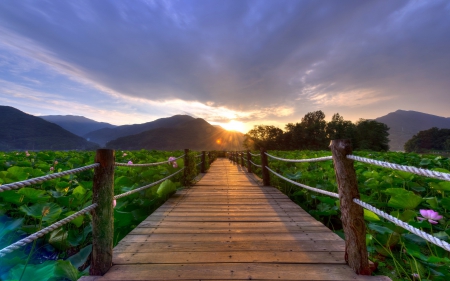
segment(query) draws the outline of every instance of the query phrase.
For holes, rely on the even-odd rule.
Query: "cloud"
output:
[[[41,2],[28,1],[0,2],[0,45],[15,53],[41,63],[76,82],[112,97],[113,101],[127,101],[131,108],[139,107],[138,103],[154,106],[160,112],[180,112],[180,107],[186,107],[186,112],[216,121],[234,119],[242,121],[294,117],[324,106],[354,107],[379,104],[388,101],[399,108],[412,109],[425,105],[431,111],[445,112],[444,104],[450,104],[450,80],[445,77],[450,71],[450,30],[449,3],[445,1],[326,1],[251,1],[237,0],[227,1],[178,1],[63,1]],[[25,80],[43,82],[30,74]],[[15,67],[8,64],[11,73]],[[428,95],[435,97],[434,104]],[[22,65],[22,76],[26,68]]]

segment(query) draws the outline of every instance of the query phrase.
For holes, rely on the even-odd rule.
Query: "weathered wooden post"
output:
[[[240,166],[245,166],[244,159],[244,153],[242,152],[240,153],[241,159],[240,164],[242,165]]]
[[[189,154],[190,150],[188,149],[184,149],[185,154],[184,157],[184,172],[183,170],[184,177],[184,185],[187,186],[189,185],[189,181],[188,178],[187,178],[190,173],[189,158]]]
[[[261,147],[260,152],[262,171],[263,182],[264,186],[270,186],[270,176],[269,172],[266,167],[267,165],[268,167],[268,159],[267,157],[265,148],[263,148]]]
[[[115,151],[108,149],[98,149],[95,158],[95,162],[101,164],[94,169],[93,186],[93,197],[92,202],[99,204],[92,212],[92,253],[91,264],[89,274],[93,276],[100,276],[106,273],[112,266],[113,243],[114,227],[114,212],[113,208],[114,192],[114,177],[115,155]]]
[[[206,168],[205,170],[206,165],[205,160],[206,162],[206,152],[204,151],[202,151],[201,162],[202,160],[201,169],[201,173],[205,173],[205,172]]]
[[[364,218],[363,208],[352,202],[354,198],[360,199],[358,188],[356,175],[353,164],[353,160],[348,159],[346,156],[352,153],[352,148],[351,141],[346,138],[341,140],[331,140],[330,147],[332,152],[335,172],[337,181],[340,199],[341,219],[345,236],[345,259],[348,264],[357,274],[366,275],[370,275],[371,271],[369,267],[368,255],[366,247],[366,230]]]
[[[251,162],[251,155],[249,150],[247,150],[247,169],[248,173],[252,173],[251,165],[250,160]]]

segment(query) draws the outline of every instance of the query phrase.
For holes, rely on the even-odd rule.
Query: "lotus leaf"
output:
[[[51,223],[57,220],[62,212],[62,208],[58,205],[54,203],[39,203],[31,206],[27,206],[25,205],[20,207],[19,209],[26,214],[35,218],[41,219],[46,222]]]

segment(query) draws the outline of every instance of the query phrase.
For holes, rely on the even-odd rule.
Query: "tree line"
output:
[[[339,113],[334,114],[330,122],[325,122],[325,114],[321,110],[307,113],[299,123],[289,123],[285,125],[285,131],[279,128],[271,125],[257,125],[245,135],[244,144],[245,149],[258,150],[263,147],[269,150],[327,150],[331,139],[351,139],[353,145],[353,149],[361,150],[385,151],[389,150],[389,145],[388,132],[389,128],[386,124],[371,120],[361,119],[355,123],[344,119]]]
[[[415,135],[409,140],[405,143],[404,147],[406,152],[426,152],[432,150],[443,150],[450,151],[450,129],[439,129],[436,127],[427,130],[421,131]]]

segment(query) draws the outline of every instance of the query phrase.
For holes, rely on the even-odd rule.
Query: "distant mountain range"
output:
[[[12,107],[6,106],[0,106],[0,151],[17,150],[67,150],[82,149],[91,150],[107,144],[107,148],[132,150],[143,149],[174,150],[187,148],[195,150],[242,150],[244,135],[238,132],[229,132],[219,126],[214,126],[200,118],[196,118],[186,115],[176,115],[171,117],[158,119],[154,121],[140,124],[117,126],[92,120],[81,116],[32,116]]]
[[[107,143],[106,146],[109,148],[125,150],[147,149],[166,150],[175,150],[187,148],[195,150],[241,150],[244,137],[243,133],[227,131],[220,127],[214,126],[210,124],[203,119],[199,118],[195,119],[190,116],[191,120],[181,124],[169,127],[162,127],[145,131],[138,134],[122,137]],[[166,119],[177,117],[175,116]]]
[[[376,121],[384,123],[389,127],[390,150],[397,151],[404,151],[404,144],[416,134],[420,131],[427,130],[433,127],[450,129],[450,118],[447,118],[415,111],[398,110],[383,116],[375,119]]]
[[[15,108],[7,106],[0,106],[0,150],[4,151],[13,150],[73,150],[77,149],[90,150],[98,148],[97,144],[88,141],[70,132],[55,124],[35,116],[27,114]]]
[[[138,134],[147,131],[159,128],[170,128],[179,126],[194,119],[193,117],[186,115],[176,115],[171,117],[165,118],[161,118],[154,121],[141,124],[126,125],[118,126],[114,128],[105,128],[90,132],[83,136],[90,141],[96,142],[102,146],[106,145],[107,142],[121,137]]]
[[[66,115],[50,115],[46,116],[38,116],[45,120],[58,125],[70,132],[79,136],[83,136],[93,131],[105,128],[115,128],[116,126],[108,123],[95,121],[82,116]]]

